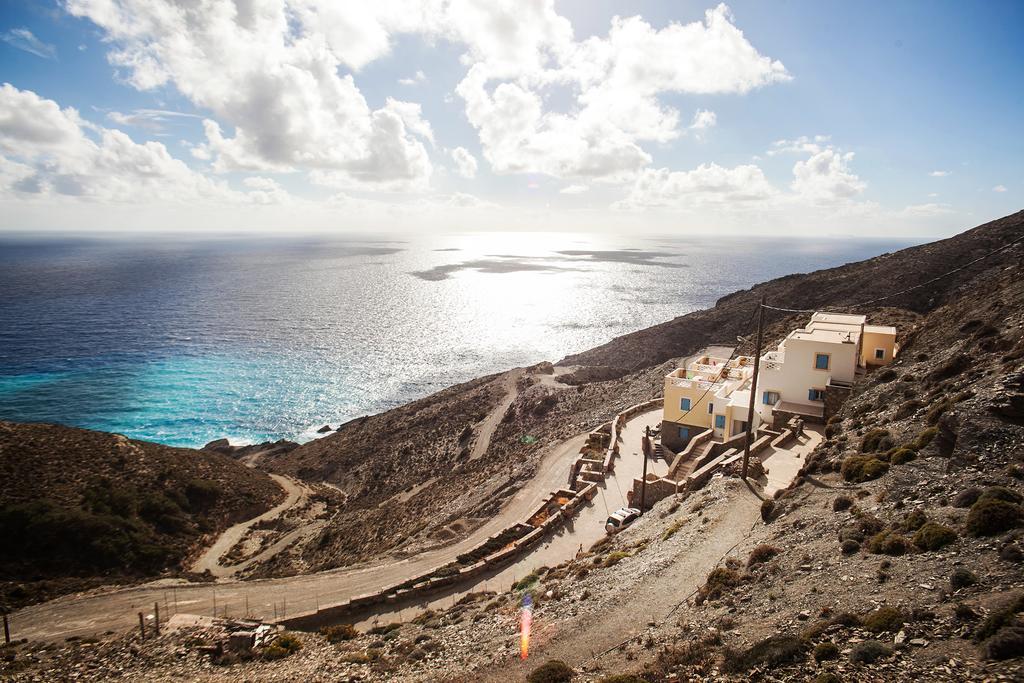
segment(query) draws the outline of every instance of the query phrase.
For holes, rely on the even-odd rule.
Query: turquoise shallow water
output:
[[[62,423],[116,432],[175,445],[196,446],[224,436],[239,444],[281,438],[309,440],[320,426],[383,410],[476,376],[584,350],[620,335],[714,303],[719,296],[765,279],[857,260],[905,246],[903,242],[820,240],[771,240],[592,237],[569,234],[479,234],[436,237],[294,239],[26,239],[0,238],[0,419]]]

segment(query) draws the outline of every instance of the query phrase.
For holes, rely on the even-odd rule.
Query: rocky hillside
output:
[[[184,558],[211,536],[230,525],[269,509],[282,495],[281,489],[265,474],[246,467],[224,455],[131,440],[123,436],[53,425],[0,422],[0,536],[3,540],[3,554],[0,558],[0,601],[11,607],[99,583],[129,580],[181,569]]]

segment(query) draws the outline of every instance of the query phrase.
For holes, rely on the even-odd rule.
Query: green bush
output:
[[[607,557],[604,562],[604,567],[610,567],[615,565],[623,559],[630,557],[629,552],[619,551],[612,551]]]
[[[1024,496],[1008,488],[1000,486],[994,486],[985,488],[978,499],[983,500],[989,499],[994,500],[999,500],[1020,505],[1024,500]]]
[[[874,554],[883,554],[893,556],[898,556],[906,554],[912,550],[911,542],[905,537],[893,530],[878,533],[869,540],[867,545],[868,551]]]
[[[959,508],[969,508],[982,496],[982,489],[975,487],[970,487],[960,492],[953,498],[952,503],[953,506]]]
[[[890,432],[885,429],[876,428],[868,431],[863,437],[861,441],[860,448],[861,453],[873,453],[881,451],[885,451],[892,447],[894,443]]]
[[[401,628],[401,623],[395,622],[374,626],[366,632],[371,635],[387,635]]]
[[[957,537],[957,533],[951,528],[935,522],[927,522],[917,530],[912,540],[914,545],[922,550],[929,551],[933,551],[938,550],[956,541]]]
[[[839,649],[833,642],[830,641],[826,642],[822,642],[815,646],[813,653],[814,659],[819,662],[837,659],[839,655]]]
[[[744,579],[743,575],[732,569],[720,567],[713,570],[708,576],[705,585],[700,588],[696,597],[697,604],[701,604],[707,600],[714,600],[722,597],[725,593],[741,584]]]
[[[956,568],[950,576],[950,585],[953,590],[956,590],[974,585],[978,582],[978,577],[972,572],[965,568]]]
[[[756,643],[749,648],[741,651],[726,648],[723,653],[724,657],[722,668],[726,673],[740,673],[756,667],[768,669],[797,660],[803,657],[805,644],[798,638],[790,635],[774,635]]]
[[[848,539],[841,542],[841,550],[844,555],[851,555],[859,551],[861,547],[860,543],[857,541],[852,539]]]
[[[837,512],[846,510],[852,507],[854,503],[853,499],[848,496],[841,495],[834,499],[832,504],[833,510]]]
[[[898,466],[916,459],[917,454],[914,450],[907,448],[899,448],[892,455],[890,459],[890,464]]]
[[[913,415],[923,404],[919,399],[913,398],[902,403],[897,409],[895,413],[895,419],[904,419]]]
[[[992,609],[986,618],[978,627],[973,635],[975,642],[981,642],[994,635],[997,631],[1006,626],[1012,625],[1016,615],[1024,610],[1024,593],[1017,593]]]
[[[850,656],[850,660],[855,663],[866,664],[873,663],[878,660],[892,655],[892,649],[883,643],[878,641],[869,640],[858,643],[853,647]]]
[[[1000,629],[984,643],[985,656],[991,660],[1003,660],[1021,656],[1024,652],[1024,626],[1008,626]]]
[[[966,525],[967,532],[974,536],[991,536],[1011,529],[1020,525],[1024,516],[1019,505],[994,498],[986,498],[984,496],[971,506],[967,516]]]
[[[907,531],[915,531],[919,529],[928,521],[927,516],[921,509],[916,509],[907,514],[902,525],[903,529]]]
[[[782,552],[779,548],[766,544],[761,544],[754,548],[749,555],[747,563],[747,567],[751,567],[768,561]]]
[[[896,633],[907,620],[906,614],[897,608],[887,606],[883,606],[876,609],[865,615],[861,620],[861,627],[873,633],[890,632]]]
[[[829,621],[830,625],[835,625],[860,628],[862,621],[861,617],[854,613],[850,612],[842,612],[833,616]]]
[[[302,642],[294,635],[286,632],[280,635],[273,641],[271,645],[264,649],[262,654],[264,659],[269,660],[279,660],[294,654],[302,649]]]
[[[879,478],[888,470],[888,464],[872,455],[854,455],[846,458],[842,463],[841,474],[845,480],[855,483],[860,483]]]
[[[573,671],[565,662],[558,660],[551,660],[534,669],[527,677],[528,683],[569,683],[573,676]]]
[[[334,626],[322,627],[319,632],[331,643],[336,643],[353,639],[358,636],[358,632],[352,624],[342,624]]]
[[[930,427],[919,433],[913,444],[915,450],[919,451],[927,447],[938,433],[937,427]]]

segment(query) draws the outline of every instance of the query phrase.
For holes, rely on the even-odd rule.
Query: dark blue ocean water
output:
[[[54,422],[116,432],[169,444],[196,446],[224,436],[239,444],[279,438],[310,439],[318,426],[377,412],[482,374],[560,357],[707,305],[723,294],[769,278],[849,262],[906,246],[907,242],[593,237],[570,234],[476,234],[437,237],[343,238],[0,238],[0,419]]]

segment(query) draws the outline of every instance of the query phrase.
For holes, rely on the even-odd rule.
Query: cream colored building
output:
[[[762,355],[757,392],[756,408],[763,422],[774,423],[775,414],[796,415],[813,420],[827,419],[830,405],[833,411],[845,398],[857,378],[867,367],[885,365],[892,362],[898,350],[895,327],[866,325],[866,316],[815,312],[806,326],[791,332],[776,350]]]
[[[745,430],[750,397],[750,383],[753,372],[753,357],[743,356],[730,359],[703,355],[665,377],[662,431],[662,444],[674,452],[682,449],[691,438],[709,429],[713,430],[714,437],[719,440],[727,439]]]
[[[857,377],[869,367],[890,364],[898,352],[895,327],[867,325],[865,316],[816,312],[805,327],[792,331],[778,347],[762,355],[757,388],[752,387],[753,357],[723,358],[704,354],[665,377],[661,440],[663,447],[679,452],[694,436],[711,429],[715,440],[725,440],[745,431],[751,395],[755,396],[754,429],[761,423],[775,424],[777,416],[786,420],[795,414],[813,422],[822,420],[844,400]]]

